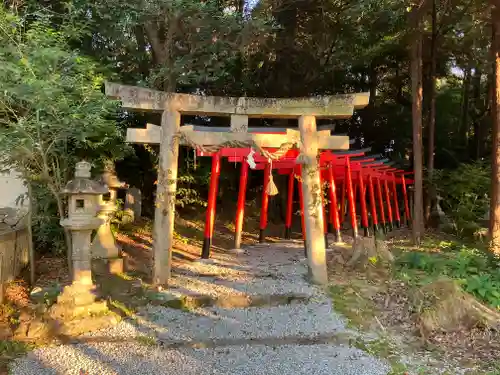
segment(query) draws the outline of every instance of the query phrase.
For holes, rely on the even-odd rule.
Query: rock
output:
[[[108,313],[108,308],[106,302],[94,302],[94,303],[83,305],[77,305],[66,303],[57,303],[50,309],[49,314],[52,319],[67,321],[75,319],[75,318],[91,316],[92,315],[102,315]]]
[[[2,322],[0,324],[0,340],[8,340],[10,339],[12,335],[12,331],[10,326],[8,323]]]
[[[108,313],[110,314],[99,316],[87,317],[64,322],[58,325],[57,332],[59,334],[69,336],[78,336],[82,334],[91,332],[99,330],[110,327],[115,325],[121,320],[119,316],[113,313]]]
[[[110,259],[108,260],[109,272],[112,274],[120,274],[124,272],[124,262],[122,258],[113,258],[115,259]]]
[[[51,331],[50,327],[48,323],[40,319],[33,319],[35,320],[22,322],[18,327],[14,333],[14,339],[21,340],[34,341],[49,337]]]
[[[57,284],[51,286],[45,287],[34,287],[30,294],[31,300],[37,303],[44,303],[48,302],[50,305],[56,301],[58,295],[61,293],[62,289],[61,285]]]
[[[27,333],[27,339],[33,340],[40,339],[46,337],[48,337],[50,333],[50,329],[46,322],[39,320],[35,320],[30,322]]]
[[[35,287],[30,293],[30,295],[35,295],[42,292],[44,290],[40,287]]]

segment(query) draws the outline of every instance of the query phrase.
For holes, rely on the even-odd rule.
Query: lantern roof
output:
[[[91,169],[91,164],[85,161],[81,161],[76,164],[75,171],[75,178],[69,181],[63,189],[62,192],[64,194],[86,194],[99,195],[108,193],[109,191],[107,186],[102,184],[97,181],[90,179],[91,175],[90,171]]]

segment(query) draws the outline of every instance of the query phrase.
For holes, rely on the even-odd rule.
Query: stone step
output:
[[[286,304],[285,305],[228,309],[219,307],[212,307],[187,311],[170,309],[160,306],[148,306],[139,313],[141,320],[139,329],[144,332],[147,326],[150,333],[162,340],[190,340],[279,337],[293,336],[312,337],[323,334],[333,334],[345,329],[345,324],[333,310],[330,301],[319,301],[317,302]]]
[[[287,305],[297,303],[307,303],[311,295],[297,293],[253,295],[239,294],[231,294],[214,296],[199,294],[176,294],[171,291],[168,293],[163,293],[159,292],[151,293],[148,296],[151,305],[168,307],[176,309],[193,309],[203,307],[238,308],[273,306]]]
[[[331,344],[338,345],[351,345],[354,339],[350,335],[343,333],[338,333],[334,334],[323,334],[312,337],[305,337],[298,335],[279,337],[271,337],[259,338],[255,337],[235,339],[216,339],[200,341],[185,340],[179,341],[158,340],[156,341],[159,346],[165,349],[187,348],[204,349],[229,347],[240,346],[253,346],[262,345],[275,347],[279,346],[292,345],[306,346]]]

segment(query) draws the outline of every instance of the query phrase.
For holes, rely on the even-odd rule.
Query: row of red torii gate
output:
[[[106,83],[106,95],[121,100],[123,109],[161,113],[161,126],[149,124],[144,128],[127,129],[127,143],[160,144],[160,152],[155,214],[153,255],[154,259],[153,284],[167,284],[171,272],[179,151],[180,144],[195,148],[199,156],[212,157],[212,172],[210,182],[204,243],[201,256],[209,258],[214,225],[216,200],[221,158],[241,163],[239,191],[235,224],[235,248],[239,248],[241,244],[246,186],[249,169],[264,169],[264,175],[260,227],[260,239],[264,242],[269,196],[274,194],[273,170],[289,177],[285,236],[290,237],[292,217],[294,181],[299,180],[298,187],[301,207],[302,231],[311,281],[321,284],[328,283],[325,252],[325,236],[330,228],[339,242],[342,222],[348,211],[354,236],[358,236],[357,201],[360,208],[360,223],[365,235],[369,235],[369,226],[377,230],[380,225],[385,230],[401,223],[401,207],[405,222],[410,220],[407,186],[414,182],[407,178],[408,173],[392,166],[388,160],[366,155],[369,150],[350,150],[349,136],[332,134],[330,129],[318,129],[316,119],[349,119],[356,110],[364,108],[369,102],[369,93],[365,93],[301,98],[279,98],[221,97],[172,93],[125,85]],[[221,129],[209,127],[181,124],[181,115],[230,116],[230,127]],[[284,128],[248,128],[249,118],[281,118],[298,120],[298,129]]]
[[[342,242],[341,227],[345,219],[349,217],[353,238],[357,237],[360,226],[364,236],[376,235],[379,231],[387,232],[404,224],[409,225],[411,218],[408,185],[413,184],[413,180],[407,177],[411,172],[394,167],[394,163],[378,155],[367,155],[371,148],[340,152],[322,151],[319,158],[321,194],[323,198],[322,202],[324,225],[325,246],[328,247],[328,233],[333,233],[337,243]],[[232,163],[241,163],[235,219],[234,249],[240,249],[244,218],[246,192],[249,170],[264,170],[264,176],[260,210],[259,243],[265,242],[265,232],[268,222],[267,216],[273,169],[279,174],[288,176],[288,181],[284,236],[285,240],[291,238],[292,221],[294,209],[294,189],[297,184],[299,196],[302,236],[305,244],[307,240],[304,222],[304,210],[303,187],[301,181],[301,165],[297,164],[298,150],[290,150],[279,160],[271,162],[264,156],[259,154],[252,155],[252,162],[248,163],[248,157],[253,151],[249,148],[237,148],[225,147],[216,152],[197,151],[197,156],[212,158],[204,237],[201,258],[210,258],[210,249],[214,228],[219,177],[221,172],[221,158],[225,158]],[[280,128],[253,129],[249,132],[265,134],[284,134]],[[268,149],[271,153],[277,149]]]

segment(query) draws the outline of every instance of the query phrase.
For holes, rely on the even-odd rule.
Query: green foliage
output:
[[[422,284],[438,277],[446,276],[459,281],[464,290],[474,295],[479,299],[493,307],[500,309],[500,261],[497,259],[492,259],[491,255],[478,249],[454,243],[441,243],[441,249],[442,251],[438,253],[416,252],[407,252],[397,259],[397,263],[400,274],[411,281]],[[415,271],[424,273],[424,277],[420,274],[415,274]]]
[[[14,358],[20,356],[24,354],[28,351],[34,348],[34,345],[27,343],[19,341],[9,340],[0,340],[0,357],[5,358]]]
[[[69,43],[77,32],[69,27],[59,31],[52,29],[50,18],[42,18],[32,23],[5,11],[2,6],[0,14],[0,153],[3,165],[20,171],[27,182],[32,185],[35,202],[34,223],[37,242],[44,247],[52,243],[56,251],[60,248],[58,244],[60,229],[56,229],[57,218],[65,214],[65,203],[60,194],[62,188],[72,176],[75,162],[83,158],[92,160],[98,165],[105,159],[115,159],[123,154],[126,149],[122,143],[123,137],[114,120],[118,104],[106,98],[101,90],[104,78],[94,62],[71,49]]]
[[[181,150],[177,182],[176,201],[176,205],[181,208],[192,205],[196,205],[204,207],[207,205],[205,192],[208,188],[211,168],[210,167],[210,160],[203,158],[196,160],[192,157],[190,152],[183,152],[186,150]],[[146,147],[146,149],[152,157],[156,170],[158,167],[158,154],[152,147]]]
[[[75,2],[75,11],[80,13],[82,20],[90,21],[94,34],[86,37],[94,39],[91,44],[100,47],[93,51],[120,70],[124,64],[135,69],[135,80],[155,87],[173,91],[178,87],[211,89],[215,83],[219,87],[224,87],[225,82],[234,80],[233,70],[242,56],[256,49],[255,40],[265,36],[266,22],[256,19],[245,19],[237,12],[222,6],[220,1],[212,0],[205,1],[179,0],[157,0],[146,2],[134,0],[125,2],[114,0],[100,0],[96,2]],[[92,38],[99,33],[99,39]]]
[[[482,220],[488,209],[489,205],[490,178],[491,174],[489,165],[480,162],[469,164],[462,164],[457,168],[453,170],[444,170],[436,171],[435,178],[433,182],[437,189],[439,195],[443,198],[441,206],[444,211],[453,221],[458,234],[471,235],[474,230],[478,228],[477,223]]]
[[[52,193],[43,184],[37,183],[33,183],[33,194],[35,198],[32,203],[32,208],[33,212],[32,219],[32,228],[35,247],[39,253],[44,252],[50,252],[59,255],[64,254],[65,250],[64,236],[64,232],[60,223],[57,204]]]

